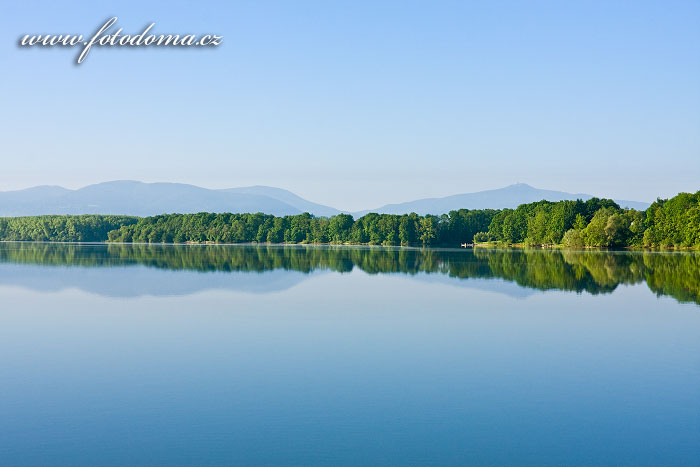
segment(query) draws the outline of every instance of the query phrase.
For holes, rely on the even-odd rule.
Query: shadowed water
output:
[[[700,254],[689,253],[514,250],[457,250],[300,246],[199,246],[0,243],[0,376],[0,465],[691,465],[700,464]]]

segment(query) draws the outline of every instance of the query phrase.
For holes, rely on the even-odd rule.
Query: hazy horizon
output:
[[[0,117],[0,191],[44,185],[72,188],[118,179],[186,183],[211,188],[258,185],[276,186],[348,211],[414,199],[493,189],[521,182],[545,189],[648,202],[700,189],[700,3],[690,1],[617,3],[529,2],[316,2],[127,2],[76,2],[70,10],[60,3],[9,3],[1,18],[0,62],[6,71],[0,96],[4,104]],[[209,50],[95,48],[83,64],[75,66],[76,48],[19,48],[16,41],[24,34],[91,33],[110,16],[116,16],[124,34],[136,34],[153,21],[157,33],[211,33],[223,35],[222,46]]]
[[[517,185],[525,185],[538,190],[557,191],[573,194],[582,194],[594,196],[601,198],[606,198],[606,196],[595,193],[585,191],[577,192],[562,190],[557,190],[544,186],[535,186],[529,183],[521,181],[502,186],[487,188],[483,190],[467,190],[457,193],[448,193],[443,195],[433,196],[419,196],[396,201],[384,202],[376,201],[374,205],[368,206],[364,206],[354,209],[345,209],[332,204],[323,199],[316,199],[305,196],[295,191],[282,186],[275,186],[267,184],[219,186],[204,186],[191,183],[166,181],[161,180],[149,181],[130,179],[124,179],[118,180],[105,180],[98,182],[85,185],[75,186],[67,186],[60,184],[46,184],[36,185],[7,190],[0,188],[0,192],[17,191],[40,187],[58,187],[70,190],[78,190],[89,186],[115,182],[132,182],[149,184],[152,183],[170,183],[190,185],[213,190],[220,190],[234,188],[242,188],[254,186],[261,186],[273,188],[278,188],[289,191],[309,201],[321,204],[338,209],[344,212],[355,212],[382,207],[391,204],[403,203],[428,198],[441,198],[454,195],[475,193],[485,191],[493,191],[502,189]],[[614,199],[623,199],[629,201],[652,203],[656,198],[650,200],[642,199],[634,199],[622,197],[617,197]]]

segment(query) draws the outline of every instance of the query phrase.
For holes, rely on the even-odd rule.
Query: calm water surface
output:
[[[0,466],[191,465],[700,465],[700,255],[685,253],[429,250],[333,247],[82,245],[0,243]]]

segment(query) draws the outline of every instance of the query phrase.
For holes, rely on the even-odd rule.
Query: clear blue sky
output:
[[[523,181],[538,187],[644,201],[700,188],[700,1],[549,2],[301,1],[193,2],[5,2],[0,16],[2,85],[0,92],[0,191],[47,183],[74,188],[112,179],[186,182],[214,188],[261,184],[284,187],[310,199],[345,209],[371,208],[389,202],[489,189]],[[137,33],[152,21],[158,33],[219,33],[225,40],[217,50],[197,50],[96,48],[81,66],[73,65],[79,49],[19,50],[15,41],[26,33],[91,33],[110,16],[118,16],[125,33]]]

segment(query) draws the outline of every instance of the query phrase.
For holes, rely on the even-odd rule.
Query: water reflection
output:
[[[700,303],[700,253],[687,253],[521,250],[456,250],[313,246],[244,245],[230,246],[138,245],[110,244],[89,245],[42,243],[0,243],[0,283],[20,285],[47,290],[77,287],[101,294],[124,296],[146,294],[191,293],[208,288],[223,287],[262,293],[286,289],[315,274],[331,271],[345,273],[357,268],[369,274],[401,273],[424,279],[427,275],[463,285],[473,278],[486,289],[483,279],[499,279],[529,290],[559,290],[597,294],[611,293],[618,285],[644,283],[659,296],[668,295],[680,302]],[[43,274],[37,272],[36,265],[62,267],[62,274],[54,274],[50,268]],[[89,268],[110,268],[110,279],[90,273]],[[154,268],[172,272],[167,280],[148,272]],[[265,273],[261,274],[236,274],[234,279],[228,274],[197,274],[203,272],[240,273]]]

